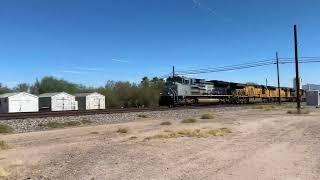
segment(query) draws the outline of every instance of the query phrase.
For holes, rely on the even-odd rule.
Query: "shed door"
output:
[[[65,104],[66,99],[63,97],[64,98],[56,99],[56,106],[58,109],[59,110],[65,110],[66,109]]]
[[[101,105],[100,99],[101,100],[100,98],[94,98],[94,109],[100,109]]]
[[[28,111],[28,110],[27,106],[31,104],[32,101],[30,100],[11,100],[10,104],[11,102],[10,106],[9,104],[11,111],[12,112],[21,112]]]

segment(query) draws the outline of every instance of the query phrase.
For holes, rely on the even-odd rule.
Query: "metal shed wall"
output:
[[[319,106],[320,104],[320,99],[319,92],[318,90],[315,90],[311,91],[306,91],[306,99],[307,105],[314,106]]]
[[[101,109],[105,109],[105,96],[102,95],[97,93],[92,93],[94,94],[91,94],[87,96],[86,97],[86,109],[88,110]]]
[[[60,93],[51,97],[51,111],[63,111],[74,110],[78,110],[78,104],[76,100],[75,102],[75,97],[69,94],[65,93]]]
[[[38,97],[27,93],[18,93],[18,94],[8,97],[8,111],[9,113],[22,112],[37,112],[39,111],[39,107],[38,103],[39,103]]]

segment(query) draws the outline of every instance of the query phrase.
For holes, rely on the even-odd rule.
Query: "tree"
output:
[[[20,84],[19,84],[15,87],[12,89],[16,92],[29,92],[30,88],[30,85],[26,83],[22,83]]]
[[[11,92],[13,91],[9,90],[11,89],[5,86],[3,86],[0,82],[0,94],[2,94]]]
[[[36,79],[36,82],[31,86],[30,87],[30,93],[33,94],[39,95],[40,83],[38,79]]]
[[[57,79],[51,76],[47,77],[44,77],[41,81],[39,85],[39,92],[40,94],[45,93],[61,92],[65,92],[73,94],[79,92],[80,90],[80,85],[79,85],[72,83],[69,82],[62,79]]]

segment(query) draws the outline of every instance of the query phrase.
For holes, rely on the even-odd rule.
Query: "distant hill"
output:
[[[305,84],[307,85],[303,85],[302,88],[304,90],[320,90],[320,85],[312,84]]]

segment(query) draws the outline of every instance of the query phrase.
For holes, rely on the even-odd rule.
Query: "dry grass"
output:
[[[182,123],[195,123],[198,121],[196,119],[192,118],[187,118],[189,119],[185,119],[180,122]]]
[[[81,120],[81,123],[84,124],[90,124],[94,123],[90,120],[88,119],[85,119]]]
[[[134,140],[139,138],[136,136],[132,136],[128,139],[133,140]]]
[[[123,133],[122,134],[128,133],[128,129],[126,128],[120,128],[115,132],[119,133]]]
[[[73,127],[80,126],[82,123],[78,121],[69,121],[65,122],[62,122],[64,123],[58,122],[49,122],[45,124],[39,124],[39,126],[44,127],[51,129],[57,129],[62,128]]]
[[[232,132],[227,128],[219,128],[217,129],[186,129],[174,131],[168,131],[168,130],[160,134],[158,134],[154,136],[145,138],[145,140],[158,139],[167,139],[172,138],[187,137],[191,137],[204,138],[212,136],[223,136]]]
[[[255,105],[257,106],[253,106],[253,109],[263,110],[266,111],[270,111],[276,109],[277,107],[273,105]]]
[[[98,132],[97,132],[93,131],[95,132],[90,132],[90,134],[95,134],[96,135],[100,133]]]
[[[10,173],[1,167],[0,168],[0,179],[2,178],[6,179],[5,178],[10,175]]]
[[[4,124],[0,124],[0,134],[14,133],[12,132],[14,132],[14,128],[8,125]]]
[[[214,118],[213,114],[209,113],[207,113],[202,115],[201,114],[201,119],[214,119]]]
[[[163,122],[159,125],[168,125],[166,126],[171,125],[172,125],[172,123],[168,121],[164,121],[166,122]]]
[[[143,114],[139,114],[138,117],[143,118],[148,118],[150,116]]]
[[[311,112],[307,109],[301,109],[300,111],[296,110],[288,110],[287,113],[290,114],[308,114]]]
[[[10,148],[10,147],[5,141],[1,140],[0,141],[0,150],[5,150]]]

